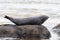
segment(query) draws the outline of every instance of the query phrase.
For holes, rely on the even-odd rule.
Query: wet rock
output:
[[[52,29],[60,29],[60,24],[59,24],[57,25]]]
[[[22,33],[28,36],[33,36],[35,37],[47,39],[51,37],[50,33],[46,27],[42,25],[25,25],[23,26],[18,26],[18,29],[22,31]],[[29,35],[29,34],[30,34],[31,35]],[[33,35],[33,34],[34,34],[35,35]],[[40,36],[39,37],[39,35],[40,35]]]
[[[13,25],[9,24],[11,25],[5,25],[7,24],[3,25],[0,25],[0,37],[8,37],[17,38],[25,40],[36,40],[45,39],[49,39],[51,36],[50,32],[48,30],[45,26],[41,25],[20,25],[22,26]]]
[[[58,34],[59,37],[60,35],[60,24],[57,25],[52,29],[54,33]]]
[[[48,30],[45,26],[42,25],[24,25],[24,26],[17,26],[18,29],[22,31],[23,34],[23,38],[25,38],[26,40],[29,39],[32,40],[33,39],[33,40],[37,40],[37,39],[39,40],[39,39],[49,39],[51,36],[50,32]],[[26,39],[26,38],[28,38]]]
[[[15,26],[10,25],[12,26],[7,25],[9,26],[4,25],[0,25],[0,37],[13,37],[13,38],[17,37],[17,36],[16,32],[15,34],[16,28],[13,27]]]

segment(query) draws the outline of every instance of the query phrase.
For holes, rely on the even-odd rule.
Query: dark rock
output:
[[[9,24],[11,25],[5,25],[7,24],[3,25],[0,25],[0,38],[3,37],[7,37],[18,38],[26,40],[36,40],[45,39],[49,39],[51,36],[50,32],[48,30],[45,26],[41,25],[20,25],[22,26],[13,25]]]
[[[47,39],[48,39],[52,36],[51,35],[47,28],[45,26],[41,25],[26,25],[22,26],[17,26],[17,27],[21,32],[22,30],[23,35],[23,39],[24,37],[27,38],[25,37],[30,38],[34,38],[32,37],[36,38]]]
[[[60,29],[60,24],[59,24],[57,25],[52,29]]]

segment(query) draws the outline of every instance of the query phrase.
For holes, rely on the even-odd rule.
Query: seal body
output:
[[[8,19],[17,25],[42,25],[40,24],[44,23],[44,20],[45,22],[48,18],[48,16],[43,15],[38,17],[33,17],[21,19],[20,18],[18,19],[19,18],[14,18],[7,16],[4,17]]]

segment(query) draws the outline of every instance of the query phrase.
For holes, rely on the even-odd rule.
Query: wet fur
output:
[[[18,18],[20,19],[16,18],[14,18],[7,16],[6,16],[3,18],[9,19],[9,20],[17,25],[40,25],[44,23],[49,17],[44,15],[37,17],[31,17],[22,19]]]

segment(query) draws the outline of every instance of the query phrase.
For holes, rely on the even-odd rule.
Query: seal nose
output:
[[[6,18],[10,18],[7,16],[3,17]]]

